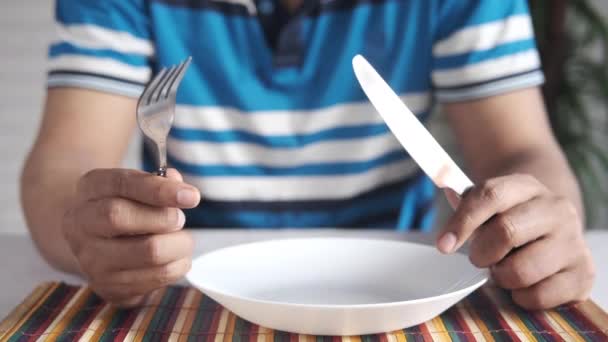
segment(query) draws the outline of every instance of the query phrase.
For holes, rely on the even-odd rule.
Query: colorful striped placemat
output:
[[[307,336],[277,331],[255,325],[236,316],[194,288],[176,286],[154,292],[144,305],[136,309],[124,310],[117,309],[105,303],[88,288],[67,285],[62,283],[49,283],[38,286],[0,325],[0,341],[77,341],[195,341],[218,342],[377,342],[432,341],[608,341],[608,315],[591,301],[547,311],[529,312],[515,306],[504,291],[492,286],[483,287],[435,319],[411,328],[380,334],[350,337]]]

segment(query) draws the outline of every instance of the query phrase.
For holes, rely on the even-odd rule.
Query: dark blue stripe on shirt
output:
[[[88,24],[111,30],[126,32],[136,37],[146,39],[150,39],[150,28],[146,0],[111,0],[97,1],[91,0],[87,1],[77,0],[57,0],[55,16],[57,21],[65,25],[82,24]]]
[[[66,55],[89,56],[99,58],[107,58],[137,67],[148,67],[148,62],[147,58],[141,55],[123,53],[105,49],[92,49],[79,47],[67,42],[52,44],[49,51],[50,58],[54,57]]]

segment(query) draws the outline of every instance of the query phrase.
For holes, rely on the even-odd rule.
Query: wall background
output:
[[[25,232],[25,227],[20,208],[18,192],[18,179],[23,160],[33,141],[40,121],[44,92],[46,47],[52,36],[53,1],[33,0],[10,0],[0,3],[0,164],[0,231],[17,232]],[[450,151],[456,151],[448,130],[439,116],[434,118],[433,129],[435,133]],[[133,167],[139,165],[138,146],[139,137],[135,137],[125,161],[126,166]],[[608,17],[608,0],[595,0],[599,9]],[[608,227],[608,212],[597,223],[598,227]],[[441,217],[445,217],[448,212],[444,203],[442,203]]]

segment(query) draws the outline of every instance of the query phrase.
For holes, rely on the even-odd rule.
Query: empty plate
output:
[[[386,332],[404,328],[424,322],[440,314],[487,281],[486,274],[470,264],[466,256],[460,254],[442,255],[430,246],[406,242],[347,238],[308,238],[259,242],[224,248],[196,258],[187,278],[190,283],[237,315],[259,325],[278,330],[315,335],[359,335]]]

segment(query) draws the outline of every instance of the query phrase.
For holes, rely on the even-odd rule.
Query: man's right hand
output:
[[[146,294],[179,280],[190,269],[193,250],[193,238],[182,229],[186,219],[180,208],[194,208],[200,200],[200,193],[196,188],[183,182],[181,176],[175,169],[169,170],[166,178],[139,171],[120,169],[96,169],[85,174],[78,183],[75,201],[63,218],[63,233],[79,264],[82,274],[86,277],[94,291],[107,301],[119,306],[131,306],[139,304]]]

